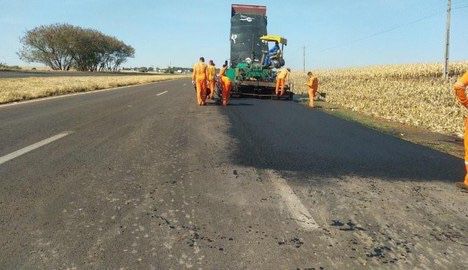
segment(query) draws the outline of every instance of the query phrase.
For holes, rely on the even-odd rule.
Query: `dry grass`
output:
[[[319,78],[319,92],[325,92],[328,102],[338,104],[349,109],[389,120],[421,127],[437,132],[451,135],[456,134],[460,136],[463,131],[463,112],[456,103],[451,87],[455,80],[464,70],[468,70],[468,62],[461,62],[451,65],[452,78],[449,83],[441,78],[441,64],[433,64],[392,65],[371,67],[313,71]],[[291,77],[296,86],[295,92],[306,94],[306,88],[304,84],[306,77],[305,73],[295,72]]]
[[[18,78],[0,78],[0,104],[37,98],[78,92],[82,92],[116,87],[141,84],[184,77],[180,75],[131,75],[129,76],[98,76],[42,77]]]

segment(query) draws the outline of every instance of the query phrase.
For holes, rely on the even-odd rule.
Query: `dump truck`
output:
[[[276,81],[276,74],[279,68],[285,66],[284,55],[284,48],[287,44],[287,39],[279,35],[267,34],[267,25],[266,6],[233,4],[231,7],[231,22],[230,41],[231,45],[230,54],[230,67],[226,73],[233,83],[232,95],[239,97],[247,96],[277,98],[286,99],[292,99],[294,94],[291,85],[285,85],[285,94],[278,98],[275,93]],[[273,55],[269,50],[269,45],[278,45],[278,49]]]

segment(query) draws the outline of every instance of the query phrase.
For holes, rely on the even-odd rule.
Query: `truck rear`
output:
[[[267,25],[266,6],[233,4],[231,7],[230,54],[230,67],[227,71],[227,75],[233,82],[233,96],[276,97],[275,91],[276,81],[276,69],[269,67],[264,67],[263,62],[264,58],[268,52],[268,43],[261,40],[261,38],[267,35]],[[292,99],[293,95],[288,84],[285,87],[286,93],[280,98]]]

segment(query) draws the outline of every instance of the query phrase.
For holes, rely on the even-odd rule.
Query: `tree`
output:
[[[55,25],[44,26],[40,26],[28,31],[24,37],[20,40],[22,47],[19,53],[20,58],[28,62],[39,62],[44,64],[55,70],[69,70],[73,60],[70,54],[69,55],[68,45],[75,27],[67,24],[53,24]]]
[[[94,71],[115,70],[130,57],[134,57],[135,51],[133,47],[114,37],[106,35],[96,30],[83,28],[66,24],[52,24],[54,25],[40,26],[35,28],[27,32],[25,36],[21,38],[22,47],[18,54],[22,60],[29,62],[37,62],[42,63],[55,70],[68,70],[73,67],[81,71]]]
[[[129,58],[133,58],[135,53],[135,49],[132,47],[123,43],[124,42],[118,41],[121,43],[120,45],[114,54],[114,65],[113,70],[115,70],[123,63]]]
[[[170,74],[174,74],[175,72],[174,68],[172,67],[168,67],[165,72],[165,73]]]
[[[105,44],[103,35],[95,30],[85,29],[79,29],[76,34],[75,38],[70,44],[70,53],[74,61],[74,66],[77,70],[82,71],[96,71],[101,61],[102,53],[104,49]]]

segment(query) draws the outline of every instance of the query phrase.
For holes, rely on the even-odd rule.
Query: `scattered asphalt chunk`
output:
[[[338,220],[332,220],[332,222],[331,226],[344,226],[344,223]]]
[[[296,237],[290,240],[291,244],[297,248],[299,248],[305,243],[298,238]]]
[[[287,244],[297,248],[299,248],[305,243],[299,238],[295,237],[289,240],[286,240],[278,241],[278,245],[285,245]]]
[[[391,249],[389,247],[385,246],[381,246],[373,249],[374,250],[367,254],[366,255],[366,256],[371,258],[373,257],[384,258],[387,251],[391,251]]]
[[[347,228],[340,228],[340,230],[347,231],[354,231],[356,230],[365,231],[365,229],[359,226],[351,221],[349,221],[345,224],[349,227]]]
[[[332,220],[331,226],[338,227],[340,227],[339,230],[346,231],[354,231],[358,230],[361,231],[365,231],[365,229],[359,226],[350,220],[346,223],[344,223],[339,220]]]

